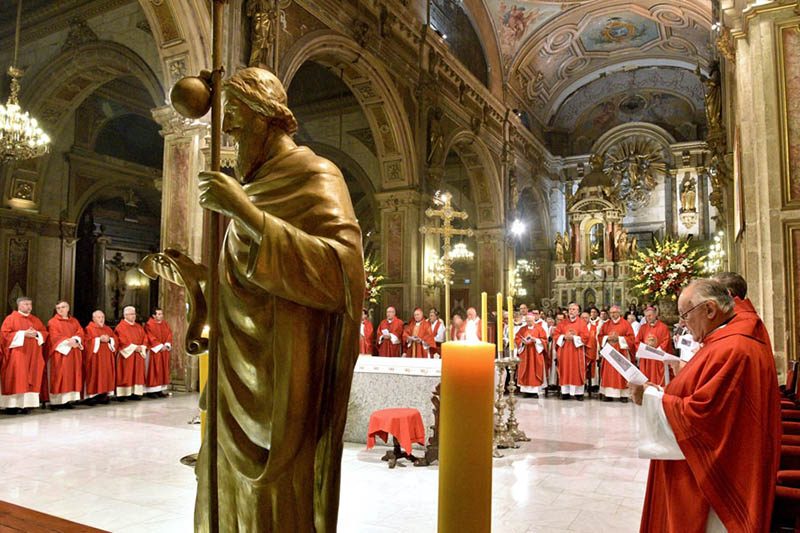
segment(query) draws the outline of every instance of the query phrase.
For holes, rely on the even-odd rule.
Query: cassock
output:
[[[600,350],[609,344],[624,356],[631,360],[635,342],[635,338],[632,328],[627,320],[620,317],[616,322],[612,319],[605,321],[598,332]],[[628,398],[630,393],[627,382],[612,366],[604,362],[602,365],[600,393],[609,398]],[[618,336],[618,342],[610,342],[607,337],[615,332]]]
[[[363,319],[360,326],[359,350],[359,354],[373,355],[373,349],[374,327],[369,319]]]
[[[731,321],[704,337],[702,347],[663,392],[651,386],[646,389],[643,400],[643,433],[645,440],[639,451],[641,457],[651,458],[641,526],[641,532],[684,533],[726,529],[730,532],[769,532],[780,452],[781,430],[780,407],[776,373],[771,355],[751,322]]]
[[[654,327],[648,323],[642,324],[636,337],[634,350],[638,351],[640,344],[645,343],[650,336],[654,336],[658,343],[657,347],[669,354],[673,353],[669,329],[662,321],[656,320]],[[663,385],[665,380],[664,362],[651,359],[641,359],[639,362],[639,368],[648,378],[653,383],[659,385]]]
[[[116,360],[116,397],[126,397],[132,395],[143,395],[145,386],[145,356],[138,351],[139,347],[147,348],[147,336],[143,327],[137,323],[130,324],[124,320],[117,325],[115,331],[119,344]]]
[[[18,311],[14,311],[3,321],[0,331],[2,336],[0,374],[0,408],[27,408],[38,407],[40,403],[39,397],[43,379],[45,366],[42,347],[48,334],[42,322],[32,314],[24,315]],[[27,337],[23,334],[31,327],[37,331],[37,337]]]
[[[584,394],[585,374],[586,365],[585,360],[585,347],[589,340],[589,334],[586,322],[577,316],[574,320],[566,318],[557,325],[553,336],[557,347],[557,364],[558,378],[562,394],[579,396]],[[572,341],[567,341],[565,337],[570,332],[573,336]]]
[[[546,383],[544,353],[547,347],[547,334],[540,323],[536,323],[531,327],[525,325],[518,329],[515,336],[515,343],[518,351],[517,355],[520,359],[517,379],[521,392],[538,394]]]
[[[402,357],[402,342],[404,323],[398,318],[394,318],[391,322],[386,318],[380,323],[376,334],[378,346],[378,355],[385,357]],[[387,339],[381,338],[383,334],[387,334],[391,337]]]
[[[440,356],[441,352],[441,344],[445,342],[445,334],[446,328],[443,321],[441,319],[437,319],[436,321],[431,324],[431,330],[433,334],[435,342],[435,346],[431,346],[430,352],[432,356]]]
[[[171,379],[171,370],[170,366],[173,337],[172,331],[166,321],[162,320],[159,324],[152,316],[145,325],[145,330],[147,337],[148,354],[146,358],[146,366],[145,393],[153,393],[168,390]]]
[[[598,318],[593,321],[591,319],[586,323],[589,331],[589,340],[586,347],[587,366],[590,367],[592,380],[596,375],[596,363],[598,356],[598,331],[601,325],[601,320]],[[597,385],[596,380],[593,385]]]
[[[49,401],[51,405],[61,405],[74,401],[80,400],[83,387],[83,364],[84,332],[78,321],[73,317],[63,318],[57,315],[48,320],[47,371],[49,387]],[[71,348],[68,344],[70,340],[77,340],[78,346]]]
[[[102,394],[113,394],[115,389],[115,355],[118,343],[112,330],[108,325],[101,327],[92,322],[88,324],[85,330],[84,361],[85,391],[84,398],[90,398]],[[109,342],[101,342],[100,337],[106,334],[109,338]]]
[[[403,350],[407,357],[414,358],[430,358],[430,354],[429,350],[431,346],[435,346],[435,340],[432,332],[430,323],[426,318],[418,322],[410,321],[404,329],[403,336]]]

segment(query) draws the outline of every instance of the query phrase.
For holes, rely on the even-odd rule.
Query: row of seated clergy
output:
[[[56,312],[45,327],[41,320],[32,314],[32,299],[20,296],[17,300],[17,310],[6,317],[2,324],[0,350],[0,407],[10,414],[23,413],[46,402],[53,408],[70,408],[74,403],[83,399],[92,403],[107,402],[109,397],[138,399],[144,394],[151,396],[164,396],[170,382],[170,360],[172,345],[172,332],[163,318],[163,311],[157,308],[144,327],[136,321],[136,309],[131,306],[124,308],[124,320],[113,330],[105,324],[105,314],[101,311],[94,311],[91,323],[83,329],[77,320],[69,314],[69,304],[63,300],[56,305]]]

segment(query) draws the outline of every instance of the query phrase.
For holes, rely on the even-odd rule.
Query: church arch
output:
[[[295,74],[302,65],[310,60],[342,71],[342,79],[358,100],[367,117],[376,142],[381,168],[381,190],[385,190],[408,187],[416,183],[419,175],[414,155],[413,135],[400,96],[389,75],[382,66],[380,61],[349,38],[329,31],[319,31],[310,33],[296,41],[286,54],[287,59],[281,66],[279,76],[287,90]]]

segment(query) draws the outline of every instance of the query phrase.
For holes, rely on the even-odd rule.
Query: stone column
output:
[[[779,2],[761,2],[749,7],[740,28],[734,28],[735,48],[735,117],[728,126],[732,134],[738,128],[740,137],[741,191],[731,197],[742,197],[744,226],[739,245],[744,264],[738,269],[748,280],[748,296],[761,315],[771,336],[780,382],[785,380],[788,332],[798,327],[791,323],[791,308],[797,303],[787,301],[786,288],[790,285],[789,269],[785,263],[784,224],[800,219],[800,203],[783,202],[787,169],[783,166],[784,148],[789,142],[800,143],[797,139],[786,139],[780,126],[788,120],[776,96],[784,92],[779,75],[786,63],[781,61],[781,48],[784,58],[792,56],[798,62],[798,45],[786,47],[780,28],[791,24],[796,29],[800,19],[793,3],[780,7]],[[738,207],[734,201],[726,203],[726,219],[730,221],[739,219]],[[795,81],[788,98],[797,98],[800,88]],[[737,187],[735,175],[730,189]],[[729,238],[737,239],[732,232]]]
[[[181,251],[197,262],[201,260],[203,212],[198,203],[197,175],[204,163],[201,151],[204,138],[208,130],[207,124],[200,122],[191,122],[179,116],[169,105],[152,110],[153,117],[162,127],[161,135],[165,138],[162,193],[161,249],[172,248]],[[179,390],[194,390],[197,380],[197,361],[193,358],[188,358],[185,352],[186,316],[186,303],[183,289],[165,282],[160,282],[159,300],[166,318],[173,330],[174,338],[171,364],[173,385]]]
[[[93,250],[93,266],[94,274],[93,278],[94,282],[93,294],[94,298],[94,310],[101,310],[105,311],[105,276],[106,272],[105,263],[106,248],[111,242],[111,238],[96,233]]]
[[[380,249],[380,261],[383,265],[386,278],[380,304],[381,308],[393,304],[404,321],[415,306],[424,304],[424,288],[422,239],[419,230],[420,226],[427,223],[424,216],[424,198],[416,190],[406,189],[375,194],[380,213],[379,219],[381,240]],[[383,317],[383,309],[378,315]]]
[[[490,295],[490,302],[494,302],[492,296],[499,292],[506,293],[505,272],[506,265],[505,261],[506,257],[504,251],[507,246],[505,240],[505,228],[483,228],[476,230],[478,269],[478,289],[477,293],[486,292]],[[471,298],[478,296],[471,294]]]

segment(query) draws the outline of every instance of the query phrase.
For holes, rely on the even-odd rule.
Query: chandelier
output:
[[[723,245],[724,231],[719,231],[714,237],[714,242],[710,245],[708,254],[707,254],[704,267],[706,272],[710,274],[716,273],[722,270],[725,256],[725,251]]]
[[[10,78],[10,93],[6,105],[0,105],[0,161],[4,162],[34,158],[47,153],[50,140],[49,136],[40,128],[36,119],[31,117],[28,112],[22,110],[19,105],[18,98],[20,88],[19,79],[23,76],[23,71],[16,67],[19,44],[22,0],[18,1],[13,61],[7,72]]]
[[[470,251],[467,247],[465,243],[459,242],[454,245],[452,250],[449,255],[453,261],[460,261],[469,262],[474,259],[474,252]]]

